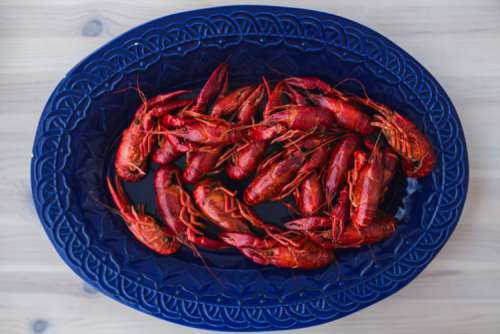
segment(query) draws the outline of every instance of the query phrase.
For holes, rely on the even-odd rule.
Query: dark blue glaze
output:
[[[299,328],[327,322],[357,311],[394,293],[415,278],[440,250],[456,226],[465,200],[468,180],[467,152],[460,122],[452,104],[443,89],[429,73],[409,55],[384,37],[354,22],[329,14],[299,9],[256,6],[237,6],[206,9],[168,16],[135,28],[102,47],[73,68],[54,90],[42,114],[34,143],[32,165],[32,189],[35,206],[48,236],[61,256],[72,269],[89,284],[112,298],[149,314],[184,325],[216,330],[251,331]],[[130,121],[133,112],[140,102],[132,91],[116,94],[111,92],[139,83],[148,96],[182,87],[198,87],[216,66],[225,59],[229,62],[234,84],[259,81],[261,74],[276,80],[282,72],[291,75],[314,75],[333,83],[350,76],[365,83],[369,96],[397,110],[417,124],[431,140],[438,155],[438,164],[431,175],[418,181],[399,178],[395,187],[404,200],[384,204],[401,215],[402,221],[394,237],[372,247],[339,252],[337,265],[314,271],[296,271],[255,265],[235,252],[202,252],[223,285],[219,284],[195,257],[185,248],[173,256],[163,257],[152,253],[133,238],[120,219],[102,205],[112,205],[103,181],[110,170],[117,138]],[[150,212],[154,212],[150,173],[146,180],[127,187],[135,201],[146,201]],[[277,223],[288,215],[280,205],[258,208],[259,215]],[[342,88],[359,94],[359,87],[348,81]]]

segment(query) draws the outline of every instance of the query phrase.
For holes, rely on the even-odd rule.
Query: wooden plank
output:
[[[500,232],[498,199],[500,194],[500,114],[497,109],[500,102],[500,4],[499,0],[460,1],[442,0],[409,1],[385,0],[375,2],[352,0],[321,1],[308,2],[280,1],[279,4],[327,11],[362,23],[385,35],[410,53],[436,76],[453,100],[464,126],[470,155],[471,181],[468,199],[461,221],[447,245],[423,273],[408,286],[390,298],[362,311],[333,323],[290,333],[385,333],[496,333],[500,327]],[[58,256],[46,237],[32,206],[29,175],[32,141],[41,110],[53,88],[69,69],[84,57],[107,41],[137,25],[160,16],[180,11],[217,5],[245,3],[245,1],[139,1],[24,0],[3,0],[0,4],[0,40],[2,44],[0,55],[0,148],[2,180],[0,189],[0,333],[164,333],[174,331],[179,334],[204,332],[164,322],[126,307],[94,291],[69,270]],[[252,3],[275,4],[271,0]]]

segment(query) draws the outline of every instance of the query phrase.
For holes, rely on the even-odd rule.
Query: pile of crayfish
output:
[[[380,205],[398,168],[408,177],[420,178],[430,174],[436,161],[436,156],[428,139],[411,121],[384,105],[368,98],[345,93],[316,77],[286,77],[272,86],[264,77],[260,83],[230,89],[228,64],[221,64],[215,69],[194,99],[192,90],[179,90],[148,98],[136,87],[142,102],[128,127],[121,136],[114,163],[116,178],[107,180],[107,185],[118,212],[136,239],[155,252],[165,255],[173,254],[183,245],[190,248],[196,256],[200,256],[199,248],[218,250],[234,247],[251,260],[259,264],[290,268],[315,269],[332,263],[335,249],[359,247],[376,243],[389,237],[395,232],[398,221],[381,209]],[[131,204],[121,182],[137,182],[146,175],[150,161],[161,166],[153,172],[158,219],[145,212],[144,206]],[[262,220],[252,211],[252,207],[267,201],[281,201],[298,217],[280,226]],[[240,181],[247,178],[248,186],[240,193],[230,190],[213,175],[225,172],[229,178]],[[185,166],[182,170],[174,164],[181,156],[185,156]],[[215,227],[217,233],[206,233]],[[192,191],[188,191],[187,184],[192,185]]]

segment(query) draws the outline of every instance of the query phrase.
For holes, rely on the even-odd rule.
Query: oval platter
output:
[[[164,17],[135,28],[111,41],[75,66],[56,87],[43,110],[35,138],[31,170],[32,193],[37,212],[49,238],[67,265],[85,281],[103,293],[126,305],[163,319],[189,326],[222,331],[255,331],[300,328],[328,322],[355,312],[391,295],[414,279],[430,262],[446,242],[456,226],[465,200],[468,181],[468,167],[466,145],[460,122],[452,103],[441,86],[418,62],[389,40],[364,26],[334,15],[308,10],[280,7],[252,6],[231,6],[191,11]],[[390,239],[370,247],[339,252],[336,264],[316,271],[296,271],[255,265],[235,252],[203,252],[210,271],[186,249],[167,257],[154,254],[136,241],[128,232],[122,220],[107,208],[112,203],[105,188],[105,179],[110,173],[117,138],[129,122],[140,101],[132,90],[123,89],[138,83],[148,96],[183,87],[199,87],[217,64],[228,61],[234,83],[255,82],[263,75],[273,79],[284,73],[291,75],[313,75],[334,83],[346,78],[355,78],[363,82],[369,95],[397,110],[417,124],[430,139],[438,156],[438,163],[431,175],[419,180],[405,179],[399,182],[399,197],[404,199],[392,205],[401,223]],[[149,211],[155,211],[150,176],[144,181],[127,189],[134,200],[145,202]],[[275,221],[284,219],[283,208],[272,206],[257,208],[257,213]],[[359,94],[359,86],[347,82],[345,88]]]

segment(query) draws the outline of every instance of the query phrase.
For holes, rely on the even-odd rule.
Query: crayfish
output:
[[[290,77],[271,82],[263,76],[261,82],[232,87],[228,64],[224,63],[216,68],[194,98],[191,90],[178,90],[148,98],[137,88],[142,102],[121,137],[114,162],[115,179],[107,178],[107,186],[117,212],[124,220],[128,229],[137,240],[151,250],[162,255],[172,255],[185,245],[201,258],[200,248],[215,251],[232,247],[254,263],[297,269],[316,269],[329,265],[335,258],[334,251],[344,248],[357,248],[382,241],[395,233],[399,222],[385,210],[384,199],[391,190],[392,180],[400,168],[406,176],[420,178],[431,173],[438,159],[430,141],[420,129],[406,117],[369,97],[349,94],[323,80],[313,77]],[[143,205],[132,205],[121,182],[137,182],[148,173],[149,159],[156,164],[153,183],[159,220],[147,213]],[[269,201],[284,203],[294,217],[281,225],[255,215],[252,207]],[[243,190],[237,191],[229,185],[242,181],[246,182]],[[174,164],[185,155],[185,165],[182,170]],[[225,173],[232,181],[217,177]],[[192,185],[192,191],[184,186],[188,183]]]

